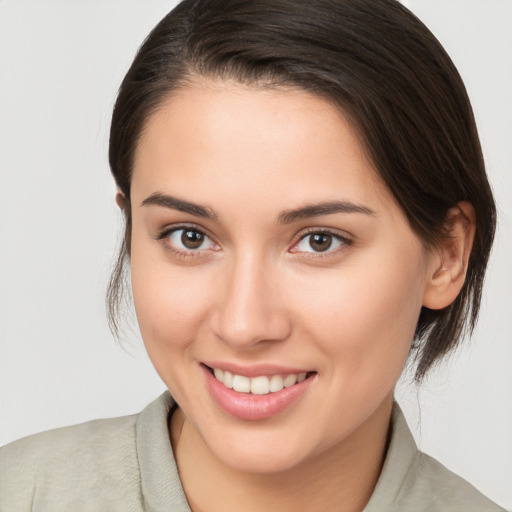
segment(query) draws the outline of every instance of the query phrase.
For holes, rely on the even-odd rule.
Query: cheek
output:
[[[323,276],[312,285],[311,280],[306,279],[298,286],[305,292],[295,296],[300,303],[297,308],[304,312],[305,325],[310,331],[309,338],[318,340],[323,350],[356,372],[367,366],[376,365],[394,372],[405,363],[415,331],[423,297],[423,265],[420,251],[409,251],[406,258],[393,250],[386,251],[380,250],[378,256],[368,253],[368,258],[363,258],[341,267],[334,274]]]
[[[208,306],[212,302],[208,290],[213,289],[208,284],[209,275],[197,267],[181,268],[173,266],[162,256],[160,247],[157,251],[144,249],[140,246],[131,253],[131,278],[133,297],[137,318],[143,339],[151,359],[155,362],[157,358],[152,356],[164,357],[184,348],[192,342],[206,315]]]

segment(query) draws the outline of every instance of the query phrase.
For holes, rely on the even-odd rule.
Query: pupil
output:
[[[204,234],[194,231],[184,231],[181,237],[181,240],[184,246],[190,249],[194,249],[200,247],[204,239]]]
[[[314,234],[310,239],[310,244],[311,248],[318,252],[322,252],[326,250],[331,246],[332,240],[332,236],[324,234]]]

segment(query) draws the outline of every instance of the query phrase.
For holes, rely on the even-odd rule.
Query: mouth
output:
[[[202,362],[201,366],[206,378],[206,385],[212,399],[224,412],[235,418],[248,421],[265,420],[279,416],[289,410],[305,397],[318,379],[318,372],[312,371],[294,370],[272,365],[255,366],[244,368],[237,368],[235,364],[228,368],[219,368],[217,364],[211,363],[211,367]]]
[[[256,395],[265,395],[279,392],[286,388],[290,388],[315,375],[316,371],[267,375],[263,375],[251,377],[236,374],[229,371],[203,365],[215,378],[219,382],[226,388],[241,393]]]

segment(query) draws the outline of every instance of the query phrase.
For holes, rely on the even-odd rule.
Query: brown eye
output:
[[[298,243],[293,248],[292,252],[313,253],[330,253],[342,247],[351,245],[351,241],[336,233],[324,232],[320,231],[308,234],[302,237]]]
[[[205,234],[201,230],[186,227],[169,231],[161,236],[161,240],[165,240],[165,244],[169,245],[179,252],[197,252],[205,250],[216,250],[217,248],[216,244]]]
[[[319,233],[315,234],[309,236],[309,244],[312,249],[316,252],[322,252],[327,250],[331,247],[332,243],[332,235],[326,234]]]
[[[183,230],[181,237],[181,241],[184,247],[191,249],[195,249],[199,248],[202,244],[205,238],[203,234],[197,231],[189,230]]]

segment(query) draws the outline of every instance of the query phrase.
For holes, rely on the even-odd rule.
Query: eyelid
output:
[[[193,223],[177,223],[175,224],[171,224],[159,229],[154,237],[156,240],[160,240],[164,238],[169,234],[174,231],[182,229],[187,229],[192,231],[196,231],[204,235],[213,240],[213,237],[209,234],[208,230],[207,230],[200,226]]]
[[[335,255],[347,249],[354,243],[353,237],[348,234],[348,233],[330,228],[320,228],[316,227],[314,228],[308,228],[298,234],[289,251],[295,254],[300,254],[304,257],[309,258],[327,257]],[[343,243],[341,246],[332,250],[328,249],[324,252],[304,251],[292,250],[303,240],[308,236],[312,235],[315,234],[329,235]]]
[[[213,249],[195,249],[183,250],[175,247],[169,243],[165,243],[165,239],[175,231],[186,230],[194,231],[200,233],[218,247],[219,245],[211,235],[203,228],[197,225],[190,223],[179,223],[170,225],[169,225],[159,230],[154,239],[160,242],[166,249],[175,254],[184,257],[192,257],[203,256]]]
[[[333,256],[348,249],[354,243],[353,236],[344,231],[337,230],[332,228],[311,227],[304,230],[297,234],[293,243],[288,252],[299,254],[305,258],[319,258]],[[219,245],[214,237],[210,235],[208,231],[202,227],[192,223],[178,223],[176,224],[168,225],[158,231],[154,239],[162,243],[166,249],[175,254],[182,257],[192,257],[205,256],[213,250],[211,249],[181,250],[164,241],[172,232],[189,229],[202,234],[209,239],[220,249]],[[328,249],[324,252],[304,251],[293,250],[303,239],[313,234],[320,234],[329,235],[342,242],[341,246],[332,250]]]

